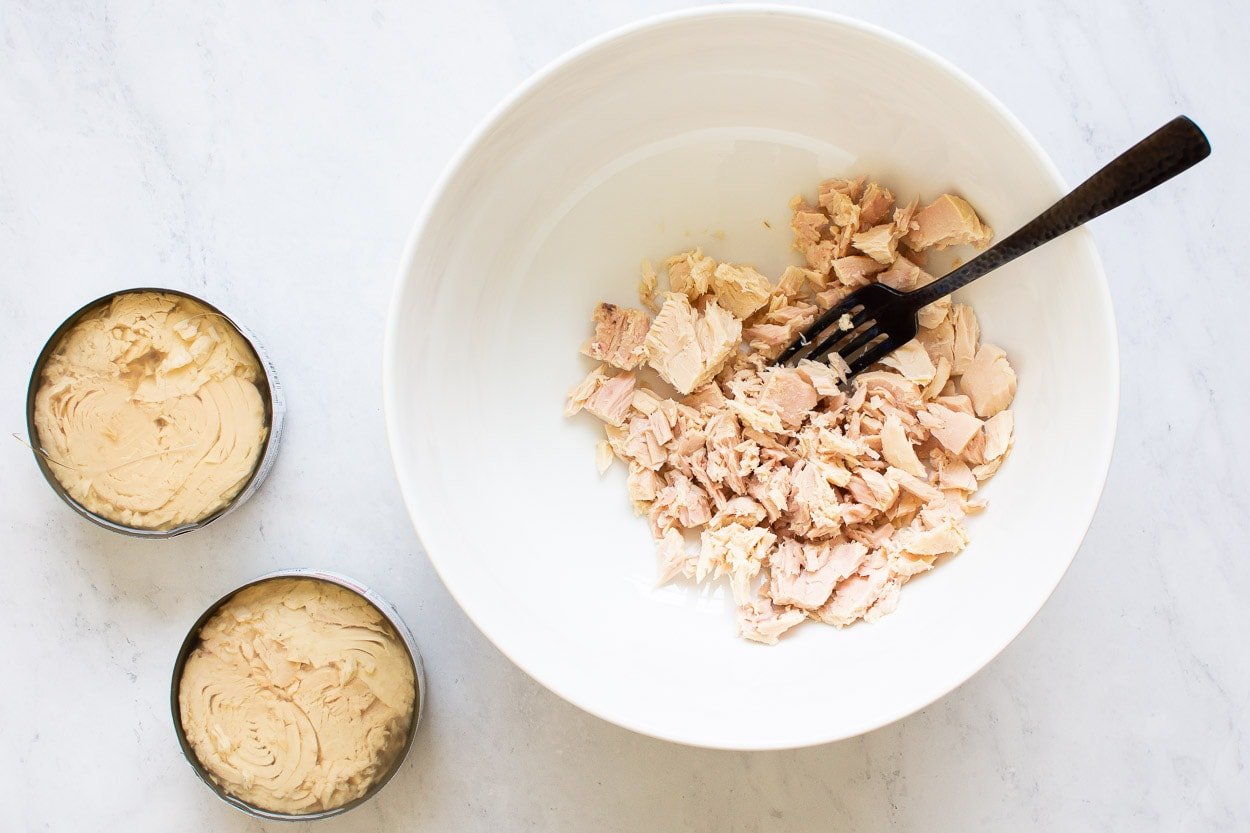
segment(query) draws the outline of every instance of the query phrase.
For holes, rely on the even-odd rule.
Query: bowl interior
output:
[[[1062,186],[1043,152],[988,95],[935,57],[880,31],[814,13],[730,10],[683,15],[633,28],[582,51],[532,82],[482,130],[447,177],[414,235],[392,309],[385,370],[388,427],[401,488],[430,557],[460,605],[503,651],[536,679],[586,710],[638,731],[682,742],[729,748],[786,748],[851,736],[901,717],[941,696],[991,660],[1039,609],[1070,562],[1096,505],[1110,453],[1116,406],[1115,337],[1101,266],[1087,234],[1073,233],[968,288],[987,339],[1006,348],[1020,376],[1016,450],[985,492],[992,506],[970,523],[971,547],[905,588],[898,611],[876,624],[840,630],[809,623],[771,649],[738,640],[726,591],[655,586],[656,564],[647,524],[631,512],[620,463],[601,479],[594,466],[597,420],[562,417],[563,396],[593,365],[578,353],[597,300],[635,306],[639,265],[699,244],[716,258],[751,263],[773,277],[800,257],[791,248],[787,202],[825,177],[867,172],[902,196],[963,192],[993,227],[1008,232],[1059,196]]]

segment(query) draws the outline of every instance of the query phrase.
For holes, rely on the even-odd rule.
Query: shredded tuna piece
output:
[[[1004,464],[1013,444],[1016,378],[1001,348],[981,343],[980,327],[971,308],[942,298],[918,312],[918,337],[848,383],[846,365],[837,355],[789,368],[769,365],[822,311],[873,280],[907,292],[932,282],[920,249],[988,240],[990,231],[960,199],[946,195],[918,212],[916,199],[900,206],[888,190],[862,178],[821,182],[815,203],[792,202],[795,245],[811,267],[789,266],[775,284],[752,267],[717,262],[697,248],[666,260],[670,292],[659,294],[655,272],[645,262],[638,296],[647,312],[603,303],[594,311],[594,333],[584,352],[600,363],[570,392],[566,414],[585,410],[603,421],[605,438],[594,449],[601,473],[618,457],[626,464],[628,497],[655,537],[660,583],[684,577],[702,583],[726,579],[738,611],[739,634],[769,645],[807,618],[841,627],[875,621],[896,608],[903,583],[961,551],[968,544],[965,517],[985,507],[976,490]],[[644,361],[664,382],[640,386],[633,372]]]
[[[590,372],[584,380],[579,383],[570,391],[564,412],[566,416],[571,416],[581,411],[599,387],[608,378],[602,365]]]
[[[832,264],[833,272],[839,282],[849,287],[865,286],[871,282],[872,277],[882,271],[883,265],[874,258],[863,255],[853,255],[835,259]]]
[[[896,370],[907,379],[920,385],[925,385],[932,381],[936,373],[936,369],[928,353],[918,340],[913,339],[902,346],[884,358],[881,363]]]
[[[992,236],[992,229],[982,224],[971,206],[962,198],[946,193],[916,213],[912,218],[913,228],[904,236],[903,241],[910,248],[918,252],[931,246],[942,250],[952,245],[970,244],[980,247],[988,243]]]
[[[655,500],[664,486],[663,480],[657,472],[635,462],[630,464],[630,471],[626,481],[630,497],[636,504],[645,504]]]
[[[954,359],[954,329],[951,320],[943,320],[935,328],[921,328],[917,335],[916,340],[920,342],[928,353],[932,362],[936,366],[940,359],[945,358],[953,367]]]
[[[667,529],[657,545],[657,553],[659,564],[658,584],[664,584],[680,576],[693,576],[696,557],[692,554],[687,553],[683,535],[675,529]]]
[[[885,595],[893,579],[884,555],[875,552],[872,560],[857,573],[839,583],[829,601],[814,612],[815,616],[822,622],[840,627],[845,627],[864,617],[870,608]]]
[[[601,475],[605,473],[610,467],[615,458],[611,445],[607,440],[601,440],[596,445],[596,468]]]
[[[714,515],[708,525],[710,529],[719,529],[730,524],[737,524],[747,528],[756,526],[763,522],[768,515],[764,507],[750,497],[738,496],[727,501],[726,505]]]
[[[839,255],[837,251],[838,247],[833,240],[823,240],[818,243],[804,247],[803,251],[809,267],[820,274],[827,275],[830,271],[832,263]]]
[[[594,337],[583,346],[582,352],[590,358],[607,363],[624,370],[633,370],[644,358],[643,344],[651,324],[650,317],[642,310],[623,308],[604,302],[596,306],[592,318],[595,328]]]
[[[656,302],[655,297],[658,287],[658,276],[654,268],[649,260],[644,260],[642,264],[642,273],[638,287],[638,295],[640,303],[653,314],[659,311],[659,306]]]
[[[841,385],[846,379],[849,368],[839,355],[831,353],[828,362],[818,362],[808,359],[799,362],[797,369],[812,386],[820,396],[837,396],[841,391]]]
[[[1003,410],[986,420],[984,428],[985,432],[985,445],[983,456],[987,463],[997,460],[1007,453],[1011,445],[1014,426],[1014,416],[1010,410]]]
[[[862,544],[854,543],[833,545],[827,544],[803,544],[788,538],[777,547],[771,558],[771,581],[768,592],[771,599],[775,604],[789,605],[806,610],[817,609],[828,600],[836,584],[854,573],[862,562],[867,550]]]
[[[804,621],[807,617],[803,611],[776,607],[768,599],[758,599],[738,607],[738,619],[739,633],[743,638],[770,645],[776,644],[782,634]]]
[[[719,387],[715,383],[706,384],[694,391],[682,400],[682,403],[691,408],[702,411],[702,410],[715,411],[724,407],[725,399]]]
[[[758,310],[768,302],[772,292],[772,287],[768,279],[750,266],[721,263],[716,267],[711,280],[711,287],[721,305],[739,319],[745,319]]]
[[[938,357],[933,379],[925,388],[922,393],[924,400],[932,399],[940,394],[950,379],[952,370],[951,362],[945,355]]]
[[[890,464],[919,478],[926,478],[927,474],[901,421],[897,415],[892,414],[886,417],[881,433],[883,458]]]
[[[979,324],[971,308],[963,304],[952,304],[949,322],[951,329],[951,350],[952,371],[955,376],[966,374],[979,347],[980,335]]]
[[[760,398],[760,406],[779,415],[783,425],[789,428],[798,428],[819,400],[819,394],[809,381],[798,371],[790,368],[777,368],[770,371]]]
[[[712,275],[716,265],[712,258],[704,256],[701,249],[697,248],[666,259],[666,266],[670,291],[685,294],[690,301],[696,300],[708,291]]]
[[[869,183],[866,188],[859,202],[860,212],[860,224],[865,227],[870,227],[880,224],[888,217],[894,206],[894,196],[889,190],[881,187],[876,183]]]
[[[866,177],[851,178],[835,178],[826,180],[818,184],[818,202],[828,210],[829,206],[827,198],[835,194],[844,196],[853,203],[858,202],[864,194]]]
[[[884,267],[892,264],[897,254],[897,238],[894,233],[894,228],[892,224],[882,224],[856,234],[852,238],[852,243],[855,248],[874,259]]]
[[[791,227],[794,233],[796,245],[802,248],[818,243],[822,236],[822,231],[829,226],[829,216],[822,212],[813,210],[796,210],[792,216]]]
[[[877,275],[877,281],[900,291],[910,291],[930,282],[934,279],[906,257],[898,256],[889,267]]]
[[[776,536],[767,530],[759,527],[748,528],[736,523],[731,523],[719,529],[704,530],[701,537],[701,547],[696,568],[696,580],[701,581],[714,572],[716,577],[728,574],[734,599],[740,605],[748,603],[751,599],[751,580],[759,573],[768,552],[776,540]]]
[[[591,372],[586,379],[570,392],[565,414],[572,415],[584,409],[610,425],[620,426],[629,412],[633,399],[635,380],[634,373],[622,373],[610,378],[605,373],[602,365]]]
[[[645,341],[647,361],[668,382],[684,394],[689,394],[716,374],[729,356],[736,350],[741,336],[741,322],[714,301],[709,301],[702,315],[693,309],[685,295],[675,292],[666,293],[663,307],[653,323]]]
[[[982,422],[975,417],[961,411],[953,410],[937,403],[931,403],[924,412],[918,414],[921,423],[930,429],[930,435],[941,443],[943,447],[955,454],[961,454],[973,438],[979,434],[982,429]]]
[[[983,417],[993,416],[1007,407],[1015,396],[1017,385],[1016,374],[1009,364],[1005,352],[993,344],[983,344],[959,382],[959,390],[968,395],[977,414]]]

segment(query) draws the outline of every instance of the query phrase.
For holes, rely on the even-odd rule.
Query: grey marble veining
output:
[[[272,479],[244,509],[199,534],[162,544],[122,539],[82,522],[57,502],[19,442],[0,437],[0,668],[0,830],[276,830],[218,803],[180,760],[168,717],[168,671],[186,626],[219,594],[267,569],[299,565],[340,569],[376,586],[397,604],[423,644],[432,686],[427,722],[407,766],[376,801],[318,831],[516,830],[869,831],[1250,830],[1250,557],[1250,385],[1243,323],[1250,301],[1244,237],[1250,224],[1250,126],[1241,78],[1250,77],[1250,18],[1241,1],[827,3],[899,31],[960,64],[1016,112],[1073,182],[1178,111],[1193,115],[1211,135],[1215,155],[1187,177],[1093,226],[1114,293],[1122,349],[1122,406],[1116,454],[1101,507],[1075,564],[1039,617],[1004,654],[962,688],[915,716],[853,741],[793,752],[740,754],[688,749],[638,736],[585,715],[539,687],[502,657],[459,612],[424,558],[393,484],[379,404],[382,323],[403,240],[432,182],[470,128],[523,77],[586,38],[674,4],[665,2],[263,3],[0,2],[0,383],[0,425],[22,433],[25,380],[41,342],[71,308],[122,285],[160,284],[201,292],[258,331],[274,355],[290,400],[289,432]],[[1193,306],[1195,289],[1220,303]]]

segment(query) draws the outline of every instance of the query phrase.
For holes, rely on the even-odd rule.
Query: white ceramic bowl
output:
[[[564,394],[591,366],[579,353],[596,300],[635,305],[639,263],[699,244],[717,258],[754,263],[773,277],[793,261],[786,202],[824,177],[868,172],[904,195],[959,189],[999,231],[1011,231],[1066,190],[1058,172],[1023,126],[981,87],[946,62],[895,35],[848,19],[806,11],[734,7],[685,12],[632,25],[576,50],[526,83],[475,132],[437,187],[411,238],[390,312],[384,363],[385,410],[394,462],[407,507],[435,568],[466,613],[507,656],[546,687],[593,714],[642,733],[689,744],[738,749],[798,747],[854,736],[907,715],[957,687],[1000,652],[1041,607],[1071,562],[1096,506],[1110,458],[1117,407],[1117,357],[1113,318],[1101,265],[1088,233],[1074,232],[969,288],[987,338],[1006,348],[1019,374],[1016,450],[985,492],[992,506],[970,523],[971,546],[905,588],[898,611],[877,623],[843,630],[808,623],[771,648],[738,640],[726,595],[655,586],[656,564],[646,522],[631,513],[620,464],[601,479],[594,467],[595,419],[562,417]]]

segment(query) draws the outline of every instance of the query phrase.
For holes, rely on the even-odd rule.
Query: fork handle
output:
[[[907,293],[907,298],[917,309],[955,291],[980,277],[1057,237],[1137,197],[1181,173],[1207,157],[1211,151],[1209,142],[1199,127],[1186,116],[1178,116],[1117,157],[1056,203],[1019,229],[970,261],[941,278],[919,289]]]

